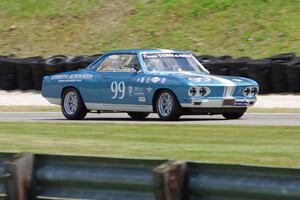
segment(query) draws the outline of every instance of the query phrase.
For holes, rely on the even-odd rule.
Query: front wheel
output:
[[[175,95],[171,92],[167,90],[163,90],[165,91],[162,91],[158,94],[156,102],[156,111],[158,114],[161,120],[169,121],[170,120],[177,120],[180,118],[181,114],[181,110],[182,110],[179,104]]]
[[[139,112],[129,112],[127,113],[132,119],[137,120],[143,120],[151,113]]]
[[[241,118],[244,114],[246,112],[234,112],[232,113],[224,113],[222,114],[224,118],[229,119],[237,119]]]
[[[72,88],[67,88],[63,93],[62,98],[61,107],[63,114],[67,119],[72,120],[79,120],[84,119],[87,113],[87,110],[79,93],[76,89]]]

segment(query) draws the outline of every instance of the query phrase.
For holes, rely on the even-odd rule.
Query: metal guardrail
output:
[[[5,184],[5,178],[6,176],[4,166],[3,164],[5,160],[9,159],[13,154],[7,153],[0,153],[0,200],[2,199],[6,199]]]
[[[6,158],[4,155],[5,154],[0,154],[0,175],[4,174],[4,167],[2,163],[3,163]],[[4,194],[5,189],[4,188],[4,177],[0,177],[0,194]]]
[[[6,175],[0,179],[0,199],[18,200],[39,199],[76,199],[135,200],[139,199],[148,200],[265,200],[295,200],[300,199],[300,169],[277,168],[221,164],[204,164],[191,162],[177,161],[106,158],[75,156],[45,155],[21,154],[14,155],[0,153],[0,175]]]
[[[294,169],[282,168],[262,167],[235,165],[213,164],[206,164],[188,163],[188,184],[190,200],[198,199],[205,200],[218,199],[222,200],[225,199],[244,200],[248,199],[259,200],[293,200],[300,199],[300,169]]]
[[[164,162],[163,160],[143,160],[121,159],[117,159],[90,157],[67,156],[37,155],[35,159],[36,161],[35,168],[35,179],[37,187],[36,193],[41,197],[77,198],[82,199],[107,199],[125,200],[127,199],[138,200],[142,199],[147,200],[151,200],[155,199],[154,194],[154,182],[152,176],[152,169],[156,166]]]

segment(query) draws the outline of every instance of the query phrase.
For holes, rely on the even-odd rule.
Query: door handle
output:
[[[108,76],[103,76],[102,78],[106,80],[110,79],[112,77]]]

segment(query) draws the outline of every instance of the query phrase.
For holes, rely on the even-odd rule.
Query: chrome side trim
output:
[[[134,112],[153,112],[153,110],[152,105],[144,105],[126,104],[112,104],[94,103],[85,103],[86,108],[90,110],[111,111],[117,111]]]

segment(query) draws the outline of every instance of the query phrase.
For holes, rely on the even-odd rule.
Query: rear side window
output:
[[[107,57],[102,61],[97,69],[97,71],[108,72],[114,72],[119,62],[119,55],[111,55]]]
[[[140,68],[139,62],[137,56],[138,55],[128,54],[115,54],[107,57],[101,62],[97,70],[97,71],[102,72],[132,72],[134,67]]]

